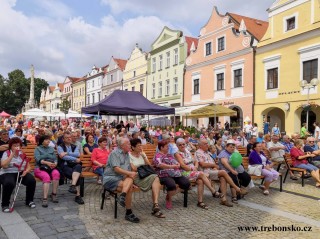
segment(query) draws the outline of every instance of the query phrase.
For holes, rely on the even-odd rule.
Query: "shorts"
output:
[[[103,179],[104,181],[104,188],[109,191],[115,191],[118,187],[119,183],[124,179],[121,177],[116,177],[110,176],[108,177]]]
[[[207,170],[209,171],[205,171],[205,173],[209,174],[209,179],[212,180],[219,180],[219,176],[218,175],[219,171],[217,170]]]

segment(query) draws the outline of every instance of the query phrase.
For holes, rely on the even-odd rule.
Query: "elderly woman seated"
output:
[[[263,190],[263,194],[265,195],[269,195],[269,188],[270,184],[278,179],[279,175],[277,171],[273,169],[273,165],[271,161],[266,157],[262,151],[262,148],[261,143],[255,142],[254,144],[253,142],[252,150],[249,156],[249,163],[252,167],[256,167],[260,165],[262,165],[261,174],[263,176],[265,176],[264,185],[261,185],[259,188]]]
[[[152,215],[153,215],[158,218],[165,218],[164,214],[160,211],[159,200],[158,202],[161,186],[160,181],[158,175],[154,173],[149,173],[151,174],[143,178],[137,177],[135,177],[133,183],[138,186],[139,186],[141,190],[145,192],[151,190],[152,190],[152,198],[153,202]],[[142,144],[140,139],[132,139],[130,140],[131,146],[130,159],[131,167],[132,171],[137,172],[139,167],[144,166],[142,165],[147,165],[151,166],[151,165],[146,155],[142,151]]]
[[[320,188],[320,180],[319,169],[315,166],[309,163],[307,159],[310,158],[315,157],[315,155],[309,152],[304,152],[302,148],[303,148],[303,140],[299,139],[298,139],[294,141],[294,147],[290,149],[290,153],[292,160],[292,165],[297,168],[301,168],[306,170],[311,173],[311,176],[315,179],[317,188]]]
[[[176,145],[177,145],[179,150],[177,154],[175,154],[176,159],[177,159],[181,166],[182,170],[182,175],[189,179],[191,181],[196,181],[198,190],[198,202],[197,206],[203,209],[208,209],[208,207],[203,201],[204,185],[210,190],[213,196],[215,196],[219,192],[216,192],[214,188],[212,187],[211,183],[207,177],[207,175],[201,171],[198,171],[198,162],[194,159],[192,155],[186,148],[186,144],[184,139],[179,137],[176,141]]]
[[[180,165],[174,157],[169,152],[168,140],[163,140],[158,143],[159,152],[157,152],[153,160],[155,167],[157,173],[160,179],[160,183],[164,185],[167,189],[166,204],[166,209],[172,209],[172,198],[177,192],[176,183],[183,190],[188,190],[190,186],[189,179],[181,175]]]

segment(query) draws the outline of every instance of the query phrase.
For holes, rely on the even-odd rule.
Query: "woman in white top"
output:
[[[140,137],[139,137],[141,141],[141,145],[146,145],[147,143],[145,136],[145,133],[143,132],[141,132]]]
[[[257,123],[254,123],[253,126],[251,135],[256,136],[257,136],[258,132],[258,127]]]
[[[141,179],[139,176],[135,177],[134,182],[135,185],[139,187],[143,191],[147,191],[151,189],[152,189],[152,196],[153,202],[152,215],[153,215],[159,218],[165,218],[164,214],[160,211],[158,200],[160,192],[161,186],[158,175],[156,174],[150,174],[150,175],[146,177]],[[144,153],[142,152],[141,141],[139,138],[130,140],[131,146],[131,153],[129,154],[130,158],[131,167],[132,171],[137,172],[138,167],[142,166],[143,165],[151,165],[148,159]]]

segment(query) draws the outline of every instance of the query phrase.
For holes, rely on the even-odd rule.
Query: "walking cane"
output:
[[[22,173],[27,169],[30,159],[26,157],[25,156],[20,165],[16,164],[13,165],[18,168],[18,172],[16,184],[16,188],[12,204],[10,208],[9,209],[10,212],[13,212],[14,208],[14,204],[18,194],[18,192],[22,182],[23,176],[20,176],[20,181],[19,178],[18,179],[20,172]],[[21,172],[21,169],[23,165],[24,162],[26,162],[24,166],[24,168]]]

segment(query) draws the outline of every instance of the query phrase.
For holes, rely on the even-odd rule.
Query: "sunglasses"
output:
[[[314,143],[314,141],[309,141],[309,143]]]
[[[185,146],[185,144],[180,144],[177,146]]]

